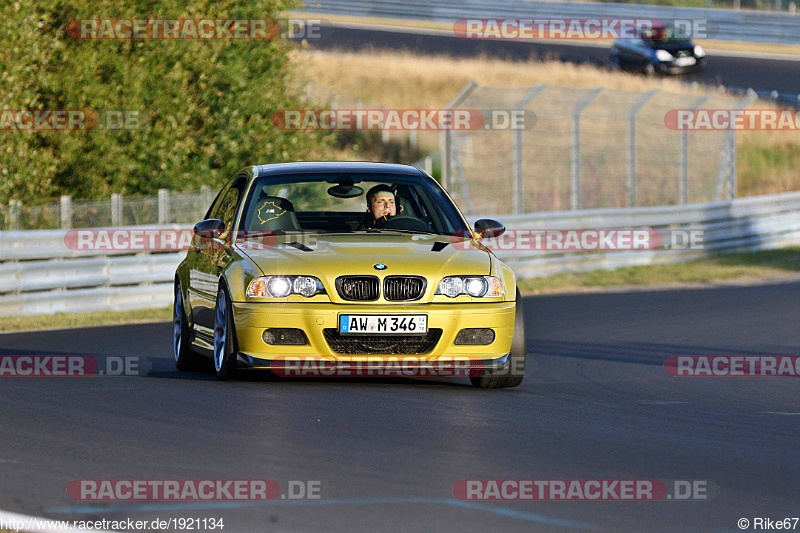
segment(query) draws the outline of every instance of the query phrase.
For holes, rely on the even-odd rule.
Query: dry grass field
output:
[[[521,62],[503,61],[491,58],[457,58],[376,51],[362,53],[348,52],[326,52],[302,50],[293,54],[297,78],[370,103],[395,108],[439,108],[449,103],[462,87],[472,79],[485,86],[514,88],[529,87],[538,83],[577,88],[603,87],[625,91],[643,91],[658,89],[678,102],[690,102],[696,95],[711,94],[713,100],[728,97],[723,89],[710,90],[706,87],[687,84],[671,78],[649,78],[638,75],[604,70],[590,65],[579,65],[556,62]],[[767,194],[800,189],[800,134],[789,131],[737,131],[738,196]],[[437,135],[420,135],[420,143],[433,150],[439,145]],[[758,101],[751,108],[771,108],[774,104]]]

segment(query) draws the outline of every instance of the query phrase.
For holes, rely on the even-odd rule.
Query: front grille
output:
[[[343,276],[336,279],[336,286],[338,294],[342,299],[350,301],[373,301],[378,299],[379,293],[379,279],[375,276]]]
[[[323,330],[324,336],[330,347],[335,353],[349,355],[391,354],[398,355],[416,355],[428,353],[434,349],[440,338],[443,330],[438,328],[431,328],[424,336],[406,336],[372,335],[364,336],[340,335],[337,329],[329,328]]]
[[[426,279],[418,276],[387,276],[384,280],[384,298],[388,301],[410,301],[422,298],[426,285]]]

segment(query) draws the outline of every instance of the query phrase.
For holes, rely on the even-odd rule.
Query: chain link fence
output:
[[[487,128],[433,132],[439,139],[442,182],[468,216],[517,214],[569,210],[705,203],[735,198],[736,185],[736,143],[734,131],[681,131],[669,129],[664,122],[667,112],[678,109],[746,109],[756,97],[751,93],[740,99],[707,94],[689,96],[654,90],[643,92],[599,88],[587,89],[542,84],[520,88],[492,88],[469,82],[447,108],[482,111],[486,118],[498,109],[535,113],[535,124],[527,129]],[[200,220],[214,197],[207,185],[197,192],[175,192],[162,190],[155,196],[127,197],[114,193],[109,199],[74,201],[67,195],[58,203],[26,207],[19,199],[0,206],[0,229],[15,230],[128,226],[156,224],[190,224]],[[321,89],[309,83],[306,87],[308,101],[337,101],[357,108],[364,103],[335,93],[322,94]],[[427,158],[416,163],[431,172],[432,160]]]
[[[442,139],[443,182],[460,206],[469,214],[519,214],[533,212],[701,203],[734,198],[736,189],[736,148],[734,131],[676,131],[665,126],[667,111],[679,109],[744,109],[756,98],[751,94],[740,100],[712,95],[684,95],[655,90],[643,92],[599,88],[587,89],[542,84],[525,88],[492,88],[470,82],[448,107],[453,109],[480,110],[488,117],[495,110],[526,112],[526,128],[447,130]],[[531,111],[535,116],[535,124],[531,126]]]
[[[312,82],[305,82],[301,84],[295,84],[296,91],[304,97],[306,104],[311,105],[323,105],[333,110],[341,109],[360,110],[374,110],[378,109],[387,110],[387,106],[375,104],[346,94],[340,93],[332,89],[318,85]],[[380,133],[382,143],[396,142],[405,143],[413,147],[419,147],[423,150],[430,150],[435,151],[439,142],[438,133],[434,131],[419,130],[415,129],[401,130],[382,129]]]
[[[34,206],[27,206],[19,200],[11,200],[7,206],[0,206],[0,230],[59,229],[150,225],[159,224],[193,224],[201,220],[213,200],[215,192],[207,186],[203,186],[200,191],[186,192],[172,192],[166,189],[161,189],[158,195],[131,197],[124,197],[120,194],[112,194],[110,198],[99,200],[74,200],[69,196],[61,196],[61,202]]]

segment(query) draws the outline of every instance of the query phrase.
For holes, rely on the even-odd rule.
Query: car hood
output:
[[[332,301],[343,302],[334,289],[336,277],[347,275],[373,275],[382,278],[391,275],[411,275],[424,276],[427,280],[427,289],[422,301],[430,301],[440,279],[448,275],[489,275],[491,271],[490,251],[471,239],[429,235],[415,235],[395,233],[367,234],[350,234],[284,235],[272,238],[272,243],[261,239],[237,240],[237,247],[253,261],[265,275],[314,275],[322,281]],[[385,270],[375,269],[376,264],[387,265]]]
[[[665,50],[674,56],[683,55],[692,56],[695,45],[690,41],[678,41],[676,42],[659,43],[653,47],[654,50],[658,49]],[[680,54],[680,52],[688,52],[688,54]]]

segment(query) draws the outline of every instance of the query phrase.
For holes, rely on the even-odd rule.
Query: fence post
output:
[[[644,105],[660,90],[656,89],[652,89],[644,94],[633,104],[628,113],[628,125],[627,129],[628,149],[627,155],[628,159],[627,179],[626,184],[627,204],[630,208],[636,206],[637,185],[636,162],[636,117]]]
[[[62,195],[60,199],[60,207],[61,229],[71,229],[72,209],[71,195]]]
[[[580,130],[580,116],[582,112],[603,89],[602,87],[595,87],[588,92],[575,106],[572,113],[572,125],[571,180],[570,205],[572,210],[582,209],[581,178]]]
[[[158,190],[158,224],[168,224],[170,221],[170,203],[169,190],[163,188]]]
[[[425,172],[429,175],[432,175],[432,165],[433,161],[431,156],[426,156],[423,161],[424,167]]]
[[[523,197],[524,187],[524,173],[523,168],[524,162],[522,129],[514,129],[512,132],[513,137],[512,160],[512,186],[513,196],[512,213],[519,214],[524,211],[524,202]],[[522,99],[513,106],[513,111],[524,111],[527,105],[548,85],[544,83],[539,83],[526,92]]]
[[[202,185],[200,189],[201,193],[201,200],[203,203],[203,211],[200,215],[201,217],[205,215],[205,213],[211,205],[213,198],[211,191],[210,185]]]
[[[9,230],[20,230],[21,200],[9,200]]]
[[[123,202],[122,195],[114,193],[111,197],[111,212],[112,226],[121,226],[123,219]]]
[[[440,133],[440,151],[441,169],[440,184],[444,189],[449,190],[449,179],[451,163],[451,130],[443,129]]]
[[[386,127],[386,123],[385,119],[386,115],[386,109],[388,108],[382,106],[381,109],[384,113],[383,112],[384,119],[381,124],[381,140],[382,144],[389,144],[389,131]]]
[[[452,149],[452,129],[446,128],[441,130],[440,137],[441,173],[440,184],[444,189],[449,190],[450,180]],[[479,85],[476,81],[470,80],[461,90],[450,103],[449,102],[443,109],[453,109],[463,101]]]
[[[736,133],[734,128],[726,132],[728,146],[727,146],[729,161],[728,190],[728,199],[732,200],[736,197],[737,187],[737,162]],[[758,95],[754,90],[749,89],[746,96],[739,104],[739,109],[746,109],[758,99]],[[719,196],[721,197],[721,190]]]
[[[678,195],[679,204],[683,205],[688,204],[688,136],[689,130],[686,128],[680,130],[679,172]],[[710,95],[703,95],[696,99],[688,109],[695,110],[700,108]]]

